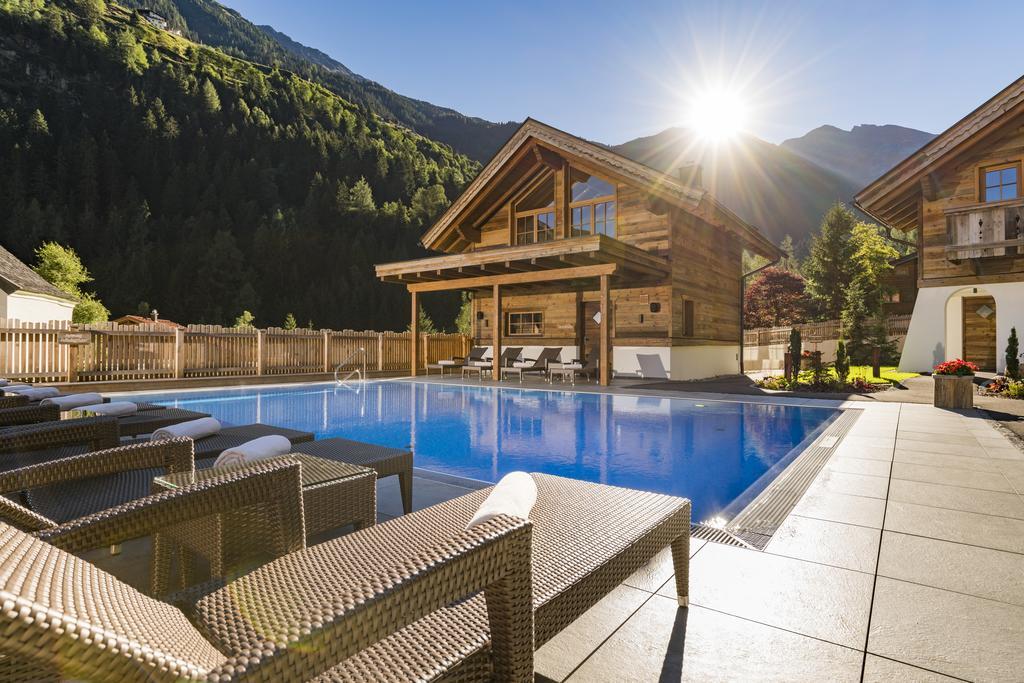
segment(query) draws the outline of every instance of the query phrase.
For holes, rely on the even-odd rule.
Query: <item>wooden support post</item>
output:
[[[378,333],[377,338],[377,366],[378,372],[383,372],[384,368],[384,333]]]
[[[493,287],[494,312],[493,325],[492,377],[492,380],[500,380],[500,361],[502,338],[502,330],[501,297],[500,285],[496,284]]]
[[[325,374],[329,372],[329,356],[328,352],[329,348],[329,334],[327,330],[323,330],[322,334],[323,344],[323,352],[322,356],[323,364],[323,371]]]
[[[600,356],[599,360],[600,382],[601,386],[609,386],[611,377],[611,330],[610,279],[608,275],[601,275],[600,280],[600,309],[601,319],[599,327],[600,333]]]
[[[175,329],[174,364],[174,378],[180,378],[184,377],[185,372],[185,351],[184,330],[179,329]]]
[[[75,383],[78,379],[78,344],[72,344],[68,346],[68,366],[67,379],[68,383]]]
[[[264,356],[263,352],[265,331],[261,330],[256,330],[256,372],[257,376],[262,376],[264,373]]]
[[[418,349],[419,343],[418,308],[418,293],[415,291],[410,291],[411,299],[410,349],[410,375],[414,377],[417,375],[419,353]]]

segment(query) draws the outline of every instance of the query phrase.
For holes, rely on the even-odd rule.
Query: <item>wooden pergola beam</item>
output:
[[[551,282],[613,275],[618,269],[618,264],[611,263],[596,265],[523,272],[431,282],[408,284],[408,292],[428,292],[487,287],[498,285],[510,285]]]

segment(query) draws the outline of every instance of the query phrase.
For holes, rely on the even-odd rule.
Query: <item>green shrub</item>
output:
[[[1015,380],[1020,379],[1020,355],[1018,338],[1015,327],[1012,327],[1008,340],[1005,353],[1005,358],[1006,366],[1005,373],[1008,378]]]
[[[845,384],[849,375],[850,369],[850,359],[847,353],[845,341],[842,338],[838,341],[836,354],[835,367],[836,376],[841,384]]]

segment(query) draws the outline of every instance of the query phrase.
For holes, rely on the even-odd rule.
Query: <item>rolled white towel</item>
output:
[[[219,433],[222,427],[221,423],[217,419],[210,417],[202,418],[183,422],[158,429],[151,436],[151,441],[156,441],[170,439],[178,437],[188,437],[196,440]]]
[[[13,391],[19,395],[26,396],[32,401],[37,401],[46,398],[54,397],[60,395],[60,391],[54,387],[28,387],[23,389],[12,390],[9,388],[5,388],[5,391]]]
[[[467,530],[477,525],[495,518],[500,515],[505,514],[527,520],[531,511],[537,500],[537,485],[528,473],[518,471],[507,474],[498,482],[467,525]]]
[[[138,410],[138,405],[131,402],[110,402],[108,403],[99,403],[77,407],[78,410],[93,412],[100,415],[120,417],[134,415]]]
[[[40,405],[57,405],[61,411],[65,411],[90,405],[103,403],[103,396],[98,393],[81,393],[75,394],[45,398],[40,401]]]
[[[263,459],[288,454],[292,449],[292,444],[286,437],[279,435],[270,435],[255,439],[226,450],[221,453],[214,462],[213,467],[220,467],[238,465]]]

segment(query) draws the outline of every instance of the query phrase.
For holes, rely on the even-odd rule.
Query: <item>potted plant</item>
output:
[[[963,409],[973,407],[973,377],[979,368],[974,363],[960,359],[955,359],[936,365],[933,372],[934,386],[934,405],[939,408],[950,409]]]

